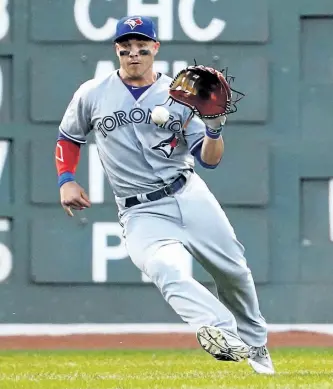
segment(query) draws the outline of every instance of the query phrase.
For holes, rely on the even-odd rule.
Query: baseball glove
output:
[[[245,95],[231,88],[230,84],[234,77],[228,76],[225,70],[219,71],[211,67],[200,65],[189,66],[179,72],[172,81],[169,88],[169,97],[173,100],[190,108],[192,112],[202,119],[208,127],[215,128],[220,126],[226,121],[226,115],[236,112],[237,108],[236,103]],[[234,99],[233,91],[237,95]]]

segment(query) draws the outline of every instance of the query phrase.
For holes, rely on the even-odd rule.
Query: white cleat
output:
[[[197,330],[196,336],[199,343],[203,349],[214,357],[218,360],[239,362],[245,359],[249,358],[250,347],[245,344],[238,336],[225,331],[219,328],[211,326],[204,325]]]
[[[250,355],[248,361],[249,365],[259,374],[267,374],[271,375],[275,374],[275,373],[272,361],[267,348],[266,346],[261,346],[263,347],[251,347],[250,351]]]

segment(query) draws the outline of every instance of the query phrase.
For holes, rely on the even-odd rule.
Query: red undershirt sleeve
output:
[[[55,161],[58,177],[58,186],[60,187],[66,182],[75,181],[75,175],[77,167],[79,162],[80,154],[80,145],[70,140],[64,139],[59,139],[57,142],[55,152]]]

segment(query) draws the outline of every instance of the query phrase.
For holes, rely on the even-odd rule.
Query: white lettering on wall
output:
[[[167,0],[159,1],[155,4],[144,4],[144,1],[140,0],[128,0],[128,15],[142,15],[150,17],[157,17],[157,35],[159,40],[164,41],[173,40],[173,0]]]
[[[9,150],[9,142],[7,141],[0,141],[0,180],[1,180],[4,168],[6,163]]]
[[[97,79],[101,79],[105,77],[115,70],[115,67],[113,62],[111,61],[98,61],[95,71],[94,78]]]
[[[104,41],[110,39],[115,34],[117,19],[111,18],[113,17],[108,18],[104,25],[101,27],[97,27],[92,24],[89,11],[91,0],[75,0],[74,7],[74,17],[77,27],[84,37],[92,41]]]
[[[103,203],[104,201],[105,176],[104,170],[100,161],[96,144],[90,144],[88,151],[88,168],[89,190],[89,198],[92,203]]]
[[[0,108],[1,110],[3,99],[3,75],[1,65],[0,67]]]
[[[180,71],[188,66],[188,63],[185,61],[174,61],[173,64],[173,77],[177,75]]]
[[[93,224],[92,228],[92,278],[94,282],[107,282],[107,264],[109,260],[122,260],[128,256],[125,244],[125,241],[122,234],[122,228],[117,222],[97,222]],[[116,236],[119,240],[119,244],[114,246],[108,246],[108,236]]]
[[[170,70],[170,65],[172,68],[172,73],[170,76],[174,77],[175,76],[183,69],[189,65],[186,61],[175,61],[171,63],[167,61],[155,61],[154,64],[154,70],[158,72],[160,72],[164,74],[168,74]]]
[[[169,71],[169,65],[168,61],[156,60],[153,65],[154,69],[154,71],[164,73],[162,74],[167,74]]]
[[[213,18],[208,26],[204,28],[200,28],[195,22],[194,17],[194,12],[195,0],[179,0],[178,13],[181,26],[185,34],[191,39],[197,41],[210,41],[216,38],[221,34],[224,29],[226,24],[224,20]]]
[[[328,200],[329,218],[329,238],[333,243],[333,180],[331,177],[328,182]]]
[[[8,0],[0,0],[0,40],[4,38],[8,34],[10,26],[10,19],[8,11]]]
[[[167,75],[172,67],[172,74],[170,74],[172,77],[178,74],[180,70],[189,65],[186,61],[178,60],[174,61],[170,63],[168,61],[160,60],[156,60],[154,63],[154,71],[160,72]],[[104,61],[98,61],[95,71],[94,78],[97,79],[101,79],[109,75],[113,71],[115,70],[115,66],[112,61],[108,61],[102,60]]]
[[[217,38],[221,34],[225,28],[226,22],[219,18],[213,17],[206,27],[199,27],[196,22],[194,16],[194,8],[197,0],[179,0],[178,8],[176,14],[173,13],[173,0],[160,0],[153,4],[148,4],[143,0],[127,0],[127,15],[145,15],[156,19],[158,40],[163,41],[170,41],[174,39],[174,28],[177,16],[181,27],[186,36],[194,41],[210,41]],[[85,38],[94,41],[103,41],[111,39],[115,35],[116,25],[118,20],[112,17],[107,18],[106,21],[102,27],[97,27],[93,25],[90,15],[90,9],[92,0],[75,0],[74,9],[74,19],[79,30]]]
[[[13,263],[12,258],[12,254],[8,247],[4,244],[0,242],[0,283],[6,281],[10,275],[12,271]],[[10,230],[10,224],[9,220],[5,219],[0,219],[0,230],[1,232],[5,232]]]

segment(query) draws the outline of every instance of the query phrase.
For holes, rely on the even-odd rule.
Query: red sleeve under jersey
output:
[[[59,176],[66,172],[70,173],[74,175],[79,162],[80,154],[80,146],[77,144],[69,140],[64,140],[62,139],[57,141],[55,153],[55,159],[57,172]]]

